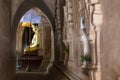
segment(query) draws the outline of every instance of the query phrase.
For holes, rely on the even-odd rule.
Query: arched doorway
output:
[[[53,62],[54,58],[54,27],[55,27],[54,23],[54,19],[50,10],[46,5],[44,2],[45,1],[40,1],[36,2],[37,1],[32,1],[32,3],[28,3],[27,1],[24,1],[17,11],[15,16],[14,17],[13,23],[12,26],[12,52],[15,53],[16,52],[15,47],[16,47],[15,43],[16,41],[16,33],[18,26],[20,18],[22,17],[25,12],[26,12],[30,9],[34,7],[36,7],[42,11],[43,14],[44,12],[44,15],[47,19],[51,26],[51,59]],[[37,3],[39,2],[39,4]]]
[[[31,71],[45,71],[47,67],[50,62],[51,54],[53,52],[52,49],[51,42],[52,44],[51,40],[52,42],[51,34],[52,36],[51,31],[51,26],[48,20],[44,14],[37,8],[35,7],[27,11],[23,17],[22,17],[20,21],[17,29],[16,44],[17,59],[16,64],[16,70],[19,71],[26,71],[25,68],[25,66],[27,70],[27,66],[26,66],[29,62],[29,67],[31,64]],[[32,43],[35,38],[33,40],[33,38],[35,34],[31,27],[28,25],[25,26],[25,24],[29,23],[29,18],[31,21],[32,19],[31,24],[35,25],[33,24],[38,24],[39,41],[39,48],[37,52],[32,51],[32,52],[26,53],[30,55],[26,55],[24,51],[25,50],[27,46],[34,44]],[[36,47],[34,47],[29,47],[29,49],[32,49]],[[40,64],[42,61],[42,65],[40,67]],[[40,16],[40,20],[38,19]],[[29,57],[29,61],[28,59]]]

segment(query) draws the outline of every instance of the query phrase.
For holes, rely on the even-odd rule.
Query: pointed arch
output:
[[[52,45],[53,43],[52,47],[53,49],[54,48],[54,34],[55,28],[55,24],[54,17],[51,10],[50,9],[43,0],[26,0],[24,1],[23,1],[17,10],[14,17],[12,22],[11,33],[12,33],[11,36],[11,47],[12,53],[14,53],[15,55],[16,51],[15,53],[16,45],[16,33],[19,22],[22,16],[29,10],[34,7],[35,7],[39,8],[44,15],[44,17],[45,15],[48,20],[51,26],[52,35],[51,33],[52,39]],[[51,59],[54,60],[54,49],[53,50],[53,53],[51,55]]]

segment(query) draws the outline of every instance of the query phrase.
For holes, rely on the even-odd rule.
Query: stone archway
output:
[[[29,3],[26,1],[23,2],[18,9],[14,17],[11,30],[12,32],[12,36],[11,34],[12,40],[11,38],[12,42],[11,47],[11,52],[15,54],[16,51],[15,50],[16,44],[15,46],[16,38],[16,32],[20,18],[22,17],[24,13],[28,11],[30,9],[34,7],[36,7],[40,9],[43,13],[43,15],[44,13],[49,22],[52,27],[51,28],[52,34],[51,32],[52,40],[52,50],[51,54],[52,52],[51,57],[52,62],[54,59],[54,27],[55,27],[54,23],[54,19],[52,13],[49,8],[44,1],[35,0],[37,1],[35,1],[29,0]]]

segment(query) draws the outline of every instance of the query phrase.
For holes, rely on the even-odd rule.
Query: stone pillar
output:
[[[58,58],[57,56],[59,62],[62,62],[62,64],[64,60],[63,59],[64,57],[63,56],[62,43],[63,39],[62,34],[62,25],[63,27],[62,22],[62,14],[61,16],[62,12],[61,13],[62,10],[61,9],[62,5],[60,5],[61,1],[60,0],[56,0],[56,33],[57,47],[57,54]]]
[[[101,68],[100,64],[101,66],[100,61],[100,29],[102,28],[100,28],[102,24],[102,15],[103,17],[101,9],[101,4],[96,4],[95,6],[95,10],[93,14],[93,23],[96,27],[95,32],[96,30],[96,50],[97,56],[96,54],[97,60],[97,64],[96,68],[97,66],[97,71],[95,71],[95,79],[93,80],[101,80]],[[99,20],[99,21],[98,22],[98,20]]]
[[[39,68],[39,71],[46,71],[49,64],[50,64],[50,60],[52,55],[51,54],[51,47],[52,49],[51,45],[52,47],[51,36],[51,28],[50,24],[47,19],[46,20],[44,16],[41,21],[41,23],[39,27],[40,32],[39,30],[40,34],[41,32],[41,43],[42,41],[41,45],[42,43],[41,48],[43,48],[39,51],[40,55],[44,56],[43,57],[42,63],[41,64]],[[43,54],[41,54],[41,53],[42,53]]]
[[[74,57],[75,53],[74,55],[74,36],[73,32],[74,34],[73,29],[73,25],[74,27],[73,20],[73,9],[71,0],[66,0],[67,14],[67,18],[66,16],[67,20],[66,18],[67,26],[66,24],[67,30],[66,34],[67,32],[67,42],[69,45],[69,54],[68,67],[72,70],[73,70],[75,66]]]
[[[9,0],[0,0],[0,80],[13,80],[15,73],[15,55],[11,49],[11,1]],[[13,48],[15,48],[14,46]]]
[[[83,13],[80,12],[80,15],[81,13],[83,17],[84,16],[88,18],[88,24],[87,22],[88,28],[87,32],[89,32],[88,34],[90,46],[90,51],[92,62],[92,66],[90,66],[91,70],[90,68],[90,74],[91,80],[101,80],[100,64],[100,27],[102,23],[102,19],[101,4],[100,5],[99,0],[85,0],[84,6],[82,1],[83,0],[81,0],[80,7],[80,11],[86,11]]]
[[[101,5],[98,0],[90,0],[92,1],[85,3],[88,4],[89,11],[90,17],[89,16],[90,27],[89,36],[91,48],[90,47],[91,51],[92,64],[91,68],[90,73],[91,71],[91,80],[101,80],[101,75],[100,60],[100,29],[102,22],[102,18]]]

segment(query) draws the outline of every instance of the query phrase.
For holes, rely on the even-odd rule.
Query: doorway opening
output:
[[[46,71],[48,66],[49,65],[51,61],[50,60],[55,56],[51,55],[54,54],[53,41],[54,43],[53,33],[51,24],[49,20],[42,11],[38,8],[34,7],[35,8],[32,8],[25,13],[20,20],[18,24],[17,30],[16,33],[16,56],[17,54],[16,59],[16,72],[35,72]]]

